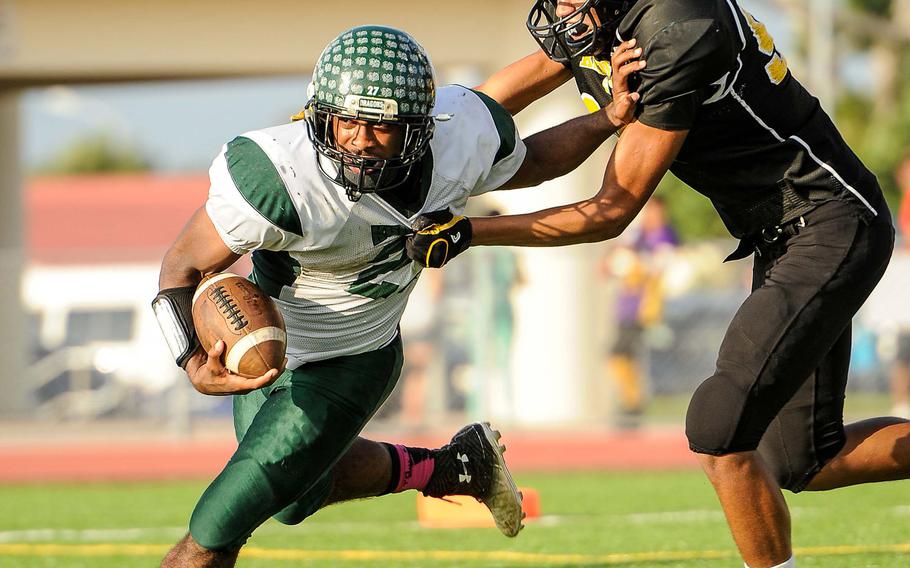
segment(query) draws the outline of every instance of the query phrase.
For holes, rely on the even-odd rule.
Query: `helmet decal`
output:
[[[379,26],[363,26],[345,32],[326,47],[316,66],[313,79],[323,89],[317,89],[316,102],[343,108],[344,96],[350,93],[396,99],[402,113],[426,115],[430,113],[435,97],[435,82],[431,64],[423,48],[404,32]],[[409,111],[401,108],[402,103],[408,103]],[[409,86],[406,90],[394,89],[404,85]]]

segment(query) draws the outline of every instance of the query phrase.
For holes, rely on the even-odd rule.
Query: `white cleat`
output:
[[[500,432],[491,428],[490,424],[485,422],[479,425],[493,455],[491,484],[485,496],[480,499],[490,511],[498,528],[505,536],[514,537],[524,528],[522,521],[526,516],[522,509],[522,494],[518,489],[503,457],[505,446],[498,443],[501,437]]]

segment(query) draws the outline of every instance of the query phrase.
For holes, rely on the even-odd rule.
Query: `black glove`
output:
[[[468,248],[472,237],[472,227],[469,219],[462,216],[454,216],[451,212],[444,210],[421,215],[414,221],[413,227],[417,232],[407,238],[405,246],[407,254],[411,259],[428,268],[440,268],[453,258]]]

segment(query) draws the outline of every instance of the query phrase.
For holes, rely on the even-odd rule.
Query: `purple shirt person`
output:
[[[617,299],[616,316],[620,323],[636,324],[640,327],[645,327],[659,317],[659,304],[662,304],[661,298],[654,298],[658,313],[645,313],[655,310],[644,304],[651,294],[662,296],[660,292],[660,278],[666,253],[673,250],[679,243],[676,231],[668,222],[665,202],[658,196],[654,196],[643,209],[639,227],[633,238],[621,251],[615,252],[624,266],[620,269],[611,272],[625,272]]]
[[[618,425],[622,427],[636,427],[645,404],[645,383],[641,360],[644,350],[643,331],[661,319],[663,301],[662,274],[667,256],[678,244],[677,232],[668,223],[664,202],[657,196],[653,196],[643,209],[640,223],[634,236],[625,244],[613,249],[605,260],[604,272],[609,277],[617,279],[619,288],[617,293],[614,314],[616,325],[616,338],[607,353],[606,369],[614,384],[619,413]]]

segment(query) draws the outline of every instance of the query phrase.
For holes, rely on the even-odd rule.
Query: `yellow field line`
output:
[[[396,561],[420,561],[443,560],[465,561],[474,560],[537,564],[585,564],[618,565],[640,562],[717,559],[736,557],[736,553],[730,550],[672,551],[618,553],[598,555],[530,553],[509,551],[450,551],[438,550],[416,551],[349,550],[314,550],[270,549],[250,547],[243,550],[242,557],[272,560]],[[143,544],[0,544],[0,556],[69,557],[163,556],[171,545]],[[797,557],[816,556],[844,556],[875,553],[910,553],[910,543],[896,544],[866,545],[852,545],[798,548],[795,552]]]
[[[29,544],[0,544],[0,556],[61,556],[96,557],[113,556],[163,556],[169,549],[169,545],[112,544],[73,545],[69,544]]]

